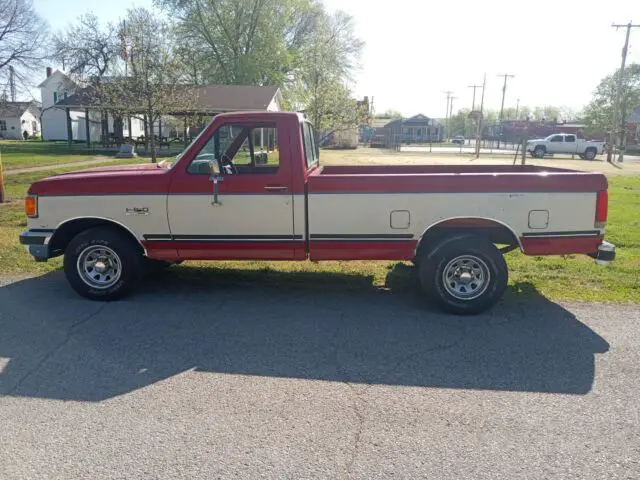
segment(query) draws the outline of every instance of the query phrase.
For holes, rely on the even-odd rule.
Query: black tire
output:
[[[587,148],[584,154],[584,158],[587,160],[594,160],[597,154],[597,150],[594,148]]]
[[[583,161],[584,160],[586,159],[584,154],[579,154],[579,159],[580,157]]]
[[[97,227],[82,232],[72,239],[66,249],[64,257],[64,270],[68,281],[74,290],[80,295],[91,300],[104,301],[113,301],[124,297],[132,291],[140,279],[143,270],[141,249],[129,236],[111,227]],[[93,261],[95,265],[97,257],[101,268],[106,264],[104,273],[98,271],[97,267],[85,267]],[[93,285],[87,277],[92,277]]]
[[[533,156],[536,158],[543,158],[546,152],[546,148],[543,146],[542,146],[539,145],[534,148],[532,155]]]
[[[473,235],[461,235],[443,240],[432,249],[420,265],[420,281],[422,289],[436,306],[447,312],[460,315],[478,314],[492,307],[502,296],[508,283],[508,267],[501,252],[487,239]],[[445,285],[445,277],[451,273],[452,282]],[[454,271],[461,272],[457,277]]]

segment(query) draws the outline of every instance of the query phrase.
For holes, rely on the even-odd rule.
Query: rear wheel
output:
[[[597,152],[595,148],[587,148],[584,154],[584,158],[587,160],[594,160],[597,154]]]
[[[472,235],[463,235],[444,240],[433,248],[426,258],[420,264],[420,277],[421,287],[431,301],[444,311],[456,314],[477,314],[490,308],[500,299],[504,292],[508,281],[508,268],[500,251],[487,239]]]
[[[74,290],[83,297],[93,300],[111,301],[124,297],[132,291],[140,278],[142,270],[142,255],[137,245],[125,234],[111,227],[98,227],[82,232],[72,239],[66,249],[64,259],[64,269],[67,279]]]

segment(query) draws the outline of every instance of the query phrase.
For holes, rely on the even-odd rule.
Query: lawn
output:
[[[94,159],[109,158],[104,155],[113,155],[113,153],[105,152],[99,149],[91,150],[82,144],[76,144],[70,148],[66,142],[30,140],[26,141],[14,140],[0,140],[0,153],[4,170],[19,169],[33,167],[51,166],[55,167],[56,165],[83,162]],[[174,153],[165,149],[158,149],[157,154],[159,158],[176,155]],[[150,156],[146,154],[140,156],[138,161],[148,161]]]
[[[610,181],[610,209],[607,239],[619,246],[618,255],[613,267],[597,267],[591,259],[585,256],[547,257],[527,257],[517,252],[508,253],[507,258],[510,269],[510,294],[530,295],[537,291],[553,300],[568,300],[640,303],[640,214],[640,176],[611,176]],[[216,282],[222,285],[248,283],[261,286],[270,285],[278,288],[320,290],[325,289],[353,290],[390,289],[394,291],[407,291],[411,288],[410,267],[396,262],[253,262],[189,262],[172,270],[176,281]],[[0,206],[0,273],[15,275],[33,275],[60,268],[62,259],[58,258],[45,263],[35,263],[18,243],[18,235],[25,228],[26,222],[22,210],[21,198],[31,182],[39,178],[74,168],[61,168],[49,171],[11,175],[7,177],[6,192],[11,203]],[[106,163],[110,165],[136,162],[128,160]]]
[[[81,162],[88,160],[94,157],[87,150],[83,149],[69,148],[66,142],[46,142],[34,140],[25,141],[7,140],[2,140],[0,143],[0,153],[2,156],[2,162],[5,170],[70,163]]]

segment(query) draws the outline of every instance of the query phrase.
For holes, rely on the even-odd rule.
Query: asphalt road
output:
[[[75,297],[60,274],[5,284],[0,290],[0,475],[2,479],[146,478],[189,479],[238,478],[310,479],[315,478],[560,479],[640,479],[640,328],[640,308],[631,306],[559,305],[545,300],[509,298],[487,315],[463,319],[434,312],[410,294],[362,289],[357,292],[315,292],[315,287],[275,288],[255,284],[215,285],[205,280],[178,280],[169,272],[128,300],[110,304],[92,303]]]

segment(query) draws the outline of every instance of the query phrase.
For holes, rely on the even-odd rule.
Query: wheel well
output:
[[[132,240],[135,245],[139,247],[141,253],[145,251],[136,237],[128,229],[117,223],[106,219],[94,218],[82,218],[66,222],[57,228],[49,243],[52,256],[55,256],[63,254],[68,244],[75,236],[84,231],[97,227],[109,227],[121,232]]]
[[[493,244],[504,245],[519,248],[521,247],[518,237],[510,228],[496,221],[478,218],[461,218],[443,221],[428,228],[422,236],[416,250],[416,259],[427,253],[429,249],[444,239],[444,238],[461,235],[474,235],[486,238]]]

